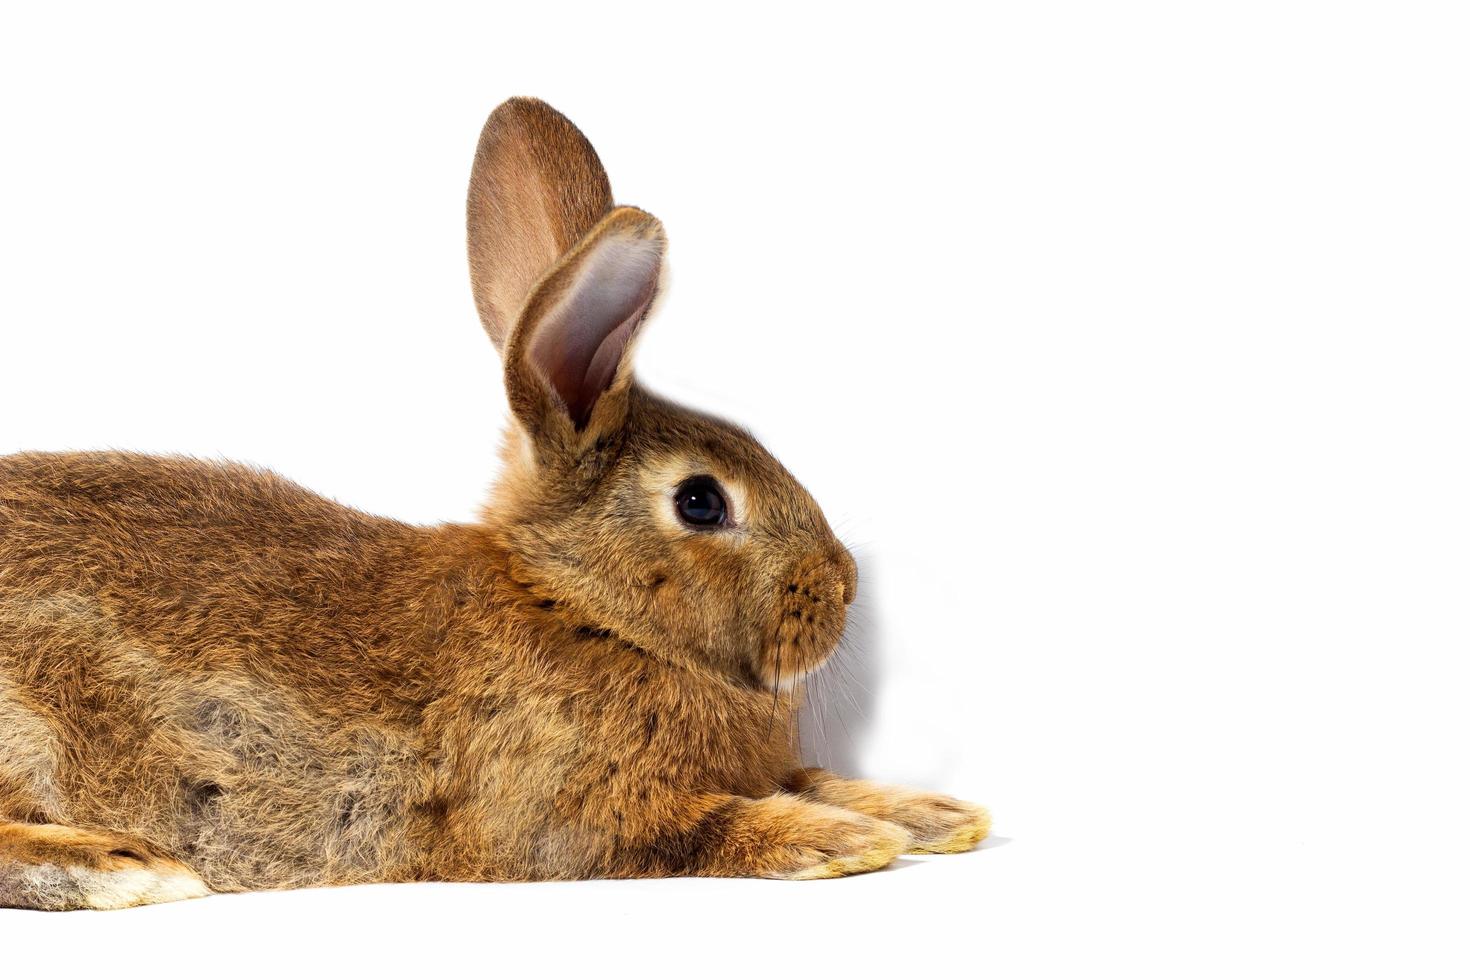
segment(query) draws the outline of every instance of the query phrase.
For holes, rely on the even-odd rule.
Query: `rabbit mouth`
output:
[[[757,672],[764,686],[777,691],[789,691],[822,665],[835,650],[845,627],[847,605],[856,586],[850,565],[826,556],[820,556],[797,565],[783,586]]]

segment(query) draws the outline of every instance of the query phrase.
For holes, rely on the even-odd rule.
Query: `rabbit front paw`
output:
[[[880,821],[871,821],[873,825],[854,834],[844,832],[836,842],[811,848],[803,856],[810,862],[783,877],[789,880],[806,880],[839,877],[877,870],[887,866],[911,844],[911,836],[898,825]]]
[[[952,854],[971,850],[989,835],[991,820],[988,810],[976,805],[940,794],[915,794],[894,809],[888,818],[909,830],[914,837],[907,853]]]
[[[844,778],[821,769],[808,769],[794,773],[787,781],[788,788],[807,799],[852,811],[902,826],[912,837],[908,853],[956,853],[971,850],[989,834],[991,819],[983,807],[944,795],[913,790],[903,787]]]
[[[767,869],[767,876],[789,880],[807,880],[838,877],[878,870],[888,865],[913,844],[910,833],[898,824],[833,807],[808,804],[792,811],[781,823],[787,824],[773,835],[772,866]]]

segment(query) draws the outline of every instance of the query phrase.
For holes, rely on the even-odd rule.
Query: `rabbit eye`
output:
[[[684,523],[693,527],[704,528],[716,527],[725,524],[727,517],[727,505],[718,483],[711,476],[696,476],[683,481],[676,490],[674,499],[676,512]]]

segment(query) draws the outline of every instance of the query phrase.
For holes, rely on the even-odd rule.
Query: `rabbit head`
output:
[[[631,354],[659,286],[666,242],[660,221],[640,209],[614,205],[606,175],[591,145],[567,119],[540,101],[515,98],[490,116],[480,138],[467,201],[469,258],[476,305],[487,332],[503,356],[505,386],[513,417],[505,448],[505,466],[486,519],[504,541],[518,572],[574,614],[639,646],[699,662],[746,682],[784,690],[821,665],[837,645],[856,586],[856,567],[806,490],[743,429],[652,395],[632,377]]]

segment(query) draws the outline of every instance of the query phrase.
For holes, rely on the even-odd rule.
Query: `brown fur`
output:
[[[879,868],[904,849],[953,850],[974,846],[989,823],[971,804],[800,769],[794,748],[794,684],[831,654],[856,587],[855,567],[813,501],[786,471],[742,430],[658,399],[633,381],[628,353],[653,299],[664,244],[659,222],[635,208],[615,208],[596,154],[573,126],[543,103],[518,98],[497,109],[482,134],[468,205],[472,278],[487,331],[503,351],[513,422],[506,440],[504,474],[480,523],[422,528],[360,513],[250,467],[116,453],[29,454],[0,458],[0,905],[96,908],[182,896],[164,887],[100,888],[97,875],[141,866],[169,881],[192,874],[217,891],[376,881],[491,880],[688,875],[821,877]],[[711,474],[728,489],[735,515],[727,527],[692,531],[674,517],[672,487],[692,474]]]

